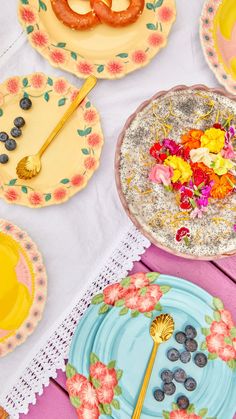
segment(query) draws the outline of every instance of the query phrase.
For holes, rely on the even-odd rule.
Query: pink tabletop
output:
[[[236,256],[212,262],[198,261],[193,261],[174,256],[165,252],[152,245],[145,253],[142,257],[140,262],[135,262],[132,272],[147,271],[156,271],[177,276],[182,277],[200,286],[213,295],[216,295],[222,299],[225,305],[232,313],[236,322]],[[35,405],[31,405],[27,415],[21,415],[19,419],[76,419],[77,416],[75,411],[71,406],[65,384],[65,375],[62,371],[58,371],[58,375],[56,380],[51,380],[50,385],[45,390],[42,396],[37,396]],[[224,418],[227,419],[236,419],[236,415],[232,418]]]

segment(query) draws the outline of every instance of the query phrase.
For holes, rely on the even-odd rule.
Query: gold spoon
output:
[[[151,324],[150,330],[150,334],[154,342],[152,351],[146,371],[144,379],[139,395],[133,415],[131,419],[139,419],[141,415],[143,404],[145,399],[146,393],[151,375],[157,352],[159,345],[164,342],[168,340],[172,336],[174,329],[174,321],[172,317],[168,314],[161,314],[154,319]]]
[[[17,165],[16,170],[17,175],[21,179],[30,179],[35,176],[40,172],[41,168],[41,158],[43,154],[67,121],[72,114],[85,98],[92,89],[93,89],[97,82],[96,76],[90,75],[86,80],[83,85],[80,89],[78,94],[69,107],[49,136],[43,145],[40,149],[37,154],[25,157],[20,160]]]

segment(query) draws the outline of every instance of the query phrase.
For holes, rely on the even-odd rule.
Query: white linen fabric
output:
[[[23,345],[4,358],[0,359],[0,404],[10,413],[12,418],[17,418],[19,413],[27,413],[28,404],[35,401],[35,392],[41,393],[44,385],[49,384],[49,378],[55,376],[57,368],[63,368],[74,329],[77,322],[86,308],[93,294],[110,282],[119,280],[131,268],[133,260],[137,260],[149,243],[131,224],[124,212],[119,200],[115,185],[114,174],[114,156],[117,138],[128,116],[136,109],[139,104],[160,90],[168,89],[178,84],[192,85],[198,83],[216,86],[217,82],[205,62],[201,48],[198,31],[200,15],[204,0],[177,0],[177,21],[172,30],[167,48],[160,52],[148,66],[117,81],[100,81],[90,96],[93,103],[100,112],[105,138],[105,144],[99,169],[89,183],[87,188],[64,204],[41,209],[33,209],[17,206],[11,206],[4,202],[0,201],[0,216],[15,223],[27,231],[36,242],[43,255],[48,274],[48,299],[43,319],[34,333]],[[37,71],[42,71],[49,75],[63,75],[78,88],[83,82],[74,76],[51,67],[29,44],[17,20],[17,1],[13,0],[1,1],[0,26],[0,82],[13,75],[25,75]]]

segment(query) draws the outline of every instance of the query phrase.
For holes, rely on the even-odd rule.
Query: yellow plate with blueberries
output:
[[[41,207],[64,202],[84,188],[98,167],[103,144],[103,133],[101,128],[99,114],[87,97],[70,118],[42,158],[42,169],[38,176],[29,180],[18,179],[16,172],[17,164],[23,157],[37,153],[50,133],[78,93],[78,89],[68,83],[66,79],[49,77],[42,73],[36,73],[23,77],[11,77],[0,86],[0,196],[9,203],[24,205],[30,207]]]
[[[26,233],[16,226],[5,220],[0,220],[0,357],[4,356],[8,353],[14,350],[15,347],[23,343],[29,335],[33,332],[42,316],[46,300],[47,288],[47,277],[45,268],[40,254],[35,244]]]
[[[68,0],[69,7],[66,13],[70,22],[65,25],[65,17],[56,14],[51,4],[59,4],[61,0],[19,0],[18,17],[27,34],[30,44],[54,66],[70,72],[83,79],[92,73],[98,78],[109,79],[121,78],[127,74],[148,64],[160,50],[166,46],[169,34],[176,17],[176,9],[175,0],[144,0],[144,7],[136,17],[136,21],[129,23],[123,27],[112,27],[117,18],[116,14],[109,24],[103,21],[100,13],[96,17],[97,22],[93,25],[95,10],[91,11],[91,6],[98,1]],[[70,17],[76,12],[81,15],[89,13],[92,25],[85,25],[87,30],[75,29]],[[132,4],[142,2],[123,0],[113,0],[111,9],[107,9],[108,13],[120,11],[123,17],[126,7],[137,7]],[[107,7],[101,1],[98,7]],[[66,2],[62,1],[61,10]],[[81,16],[76,20],[85,20]],[[111,0],[106,0],[107,4]]]
[[[235,0],[207,0],[204,5],[201,17],[200,26],[200,34],[203,50],[208,64],[215,74],[219,82],[232,94],[236,94],[236,9]]]

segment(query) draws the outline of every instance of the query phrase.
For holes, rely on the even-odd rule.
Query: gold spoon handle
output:
[[[152,371],[156,356],[159,345],[159,343],[154,342],[152,351],[146,371],[144,379],[139,395],[134,412],[132,418],[133,419],[139,419],[141,415],[142,410],[146,394]]]
[[[45,142],[40,149],[38,153],[39,156],[41,157],[47,148],[62,128],[66,122],[75,110],[85,98],[88,94],[93,88],[96,84],[97,80],[95,76],[91,75],[85,81],[78,94],[69,107],[58,123],[53,130]]]

